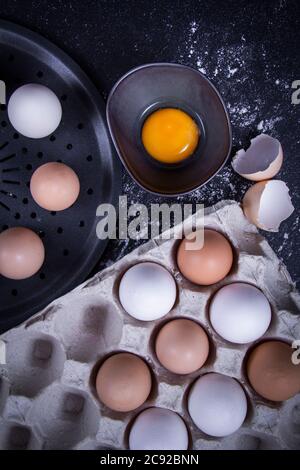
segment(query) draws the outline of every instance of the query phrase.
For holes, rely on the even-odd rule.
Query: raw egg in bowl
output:
[[[150,192],[161,195],[174,196],[191,192],[208,182],[224,165],[230,153],[232,141],[229,117],[222,99],[215,87],[204,75],[192,68],[177,64],[165,63],[143,65],[130,71],[115,84],[109,96],[107,106],[107,117],[109,129],[118,154],[128,172],[139,185]]]

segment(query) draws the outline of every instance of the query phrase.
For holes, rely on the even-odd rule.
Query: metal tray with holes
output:
[[[1,80],[5,81],[7,100],[16,88],[27,83],[40,83],[52,89],[61,100],[63,111],[62,122],[54,134],[42,139],[30,139],[18,134],[8,121],[6,105],[1,105],[0,116],[0,230],[15,226],[24,226],[30,228],[39,234],[45,246],[46,256],[45,263],[36,275],[26,280],[13,281],[0,276],[0,332],[21,322],[56,298],[84,280],[98,260],[105,248],[106,242],[96,237],[96,207],[102,203],[115,203],[120,190],[120,171],[118,160],[115,156],[105,123],[105,106],[97,90],[80,68],[72,59],[54,45],[33,32],[5,21],[0,21],[0,48]],[[80,196],[74,205],[68,210],[56,213],[47,211],[41,208],[33,201],[29,189],[30,178],[36,168],[49,161],[61,161],[72,167],[79,176],[81,187]]]

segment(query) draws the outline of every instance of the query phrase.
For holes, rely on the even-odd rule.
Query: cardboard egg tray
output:
[[[276,256],[266,241],[244,217],[240,205],[232,201],[225,201],[205,211],[205,226],[218,230],[228,237],[235,249],[235,262],[231,273],[220,283],[207,287],[193,285],[182,277],[176,266],[175,257],[178,240],[153,239],[50,305],[20,326],[5,333],[1,338],[6,347],[6,365],[0,366],[0,449],[128,449],[128,431],[134,418],[141,410],[151,406],[164,407],[173,410],[182,416],[190,432],[190,449],[300,449],[300,395],[280,404],[269,402],[256,395],[248,383],[244,370],[244,359],[247,352],[253,345],[234,345],[220,338],[211,328],[208,317],[209,298],[222,286],[235,281],[249,282],[259,287],[266,295],[272,305],[272,323],[263,338],[280,338],[291,341],[300,338],[299,308],[300,298],[284,265]],[[197,429],[190,418],[187,409],[187,394],[195,378],[212,370],[236,378],[244,388],[248,398],[248,412],[244,424],[236,433],[224,438],[209,437]],[[144,358],[153,373],[153,385],[151,394],[141,408],[129,413],[112,412],[97,400],[94,387],[95,375],[103,358],[117,351],[130,351]],[[143,322],[133,319],[123,310],[118,298],[118,287],[121,276],[132,265],[145,260],[160,263],[173,274],[178,286],[178,294],[175,306],[167,316],[154,322]],[[187,377],[170,373],[159,364],[154,352],[154,339],[159,327],[168,320],[177,317],[193,318],[205,327],[212,342],[209,357],[203,368]],[[191,218],[185,222],[191,228],[193,222]],[[173,236],[180,227],[172,229]]]

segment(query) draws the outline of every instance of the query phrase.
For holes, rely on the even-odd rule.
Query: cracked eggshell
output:
[[[247,179],[253,181],[261,181],[272,178],[279,172],[283,162],[283,152],[281,144],[277,139],[265,134],[261,134],[251,140],[251,145],[246,151],[243,149],[239,150],[233,159],[232,166],[235,172]]]
[[[271,180],[257,183],[248,189],[243,200],[243,209],[245,215],[251,223],[264,230],[272,232],[278,232],[281,223],[291,215],[294,210],[289,193],[289,190],[285,182],[278,180]]]

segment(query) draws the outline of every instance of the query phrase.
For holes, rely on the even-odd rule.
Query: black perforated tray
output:
[[[39,234],[45,246],[46,254],[45,263],[36,275],[26,280],[13,281],[0,276],[0,331],[4,331],[24,320],[56,298],[72,288],[86,277],[99,259],[106,245],[106,241],[99,240],[96,236],[96,208],[101,203],[115,203],[120,190],[120,170],[108,134],[105,121],[105,106],[97,90],[84,73],[65,53],[48,41],[28,30],[11,23],[0,21],[0,77],[6,84],[8,98],[17,87],[27,83],[41,83],[51,88],[61,100],[63,111],[62,123],[52,136],[41,139],[29,139],[18,134],[9,123],[5,104],[1,106],[0,115],[0,230],[15,226],[24,226],[30,228]],[[34,169],[49,161],[61,161],[71,166],[79,176],[81,184],[81,190],[79,198],[71,208],[61,212],[49,212],[41,208],[32,200],[29,189],[29,182]]]

